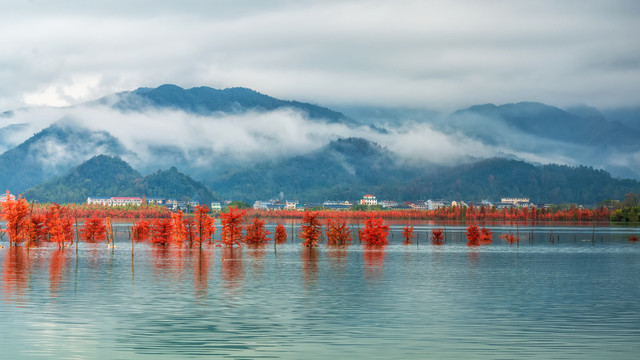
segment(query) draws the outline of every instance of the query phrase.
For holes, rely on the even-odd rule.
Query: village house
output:
[[[364,195],[360,202],[361,205],[366,205],[373,206],[378,204],[376,197],[374,195],[366,194],[368,195]]]

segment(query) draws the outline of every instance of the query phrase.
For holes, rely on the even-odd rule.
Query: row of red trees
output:
[[[383,210],[361,211],[319,210],[315,212],[318,218],[342,218],[363,220],[372,217],[388,219],[411,219],[434,220],[464,220],[487,221],[499,221],[503,220],[512,221],[609,221],[612,212],[605,207],[594,209],[585,209],[576,207],[553,211],[546,208],[538,209],[534,207],[499,209],[493,207],[489,208],[484,206],[476,207],[472,204],[468,207],[455,206],[451,207],[443,207],[436,210]],[[255,216],[278,218],[302,218],[305,213],[294,210],[256,210],[250,209],[247,214]]]

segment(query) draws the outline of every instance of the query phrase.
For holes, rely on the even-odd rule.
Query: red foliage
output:
[[[172,219],[168,218],[163,218],[159,219],[154,219],[151,229],[151,242],[155,244],[163,245],[167,245],[172,242],[173,228],[173,223]]]
[[[74,239],[74,235],[73,222],[70,216],[68,209],[58,204],[53,204],[48,210],[45,215],[46,219],[46,224],[49,240],[55,243],[57,243],[60,248],[64,246],[66,242],[72,243]]]
[[[632,235],[629,237],[629,241],[633,242],[637,242],[638,241],[638,237],[634,236],[636,235]]]
[[[317,212],[305,211],[301,225],[301,231],[300,229],[299,237],[303,240],[302,245],[306,247],[314,247],[318,246],[318,239],[321,233],[321,225],[319,221]]]
[[[477,225],[472,224],[468,226],[466,231],[467,243],[468,246],[476,246],[480,245],[480,238],[481,236],[480,231]]]
[[[279,223],[275,228],[275,232],[274,239],[277,244],[282,244],[287,242],[287,234],[285,226]]]
[[[403,227],[403,238],[405,239],[403,243],[404,245],[408,245],[412,244],[412,240],[415,236],[413,233],[414,229],[413,226],[412,226],[406,225],[408,226]]]
[[[178,243],[183,243],[187,238],[187,230],[185,226],[184,215],[180,209],[178,212],[171,214],[172,226],[173,232],[172,237],[172,241]]]
[[[146,220],[142,220],[133,224],[131,230],[133,239],[136,241],[144,241],[148,240],[150,235],[151,229],[151,223]]]
[[[269,241],[268,235],[271,233],[265,229],[265,221],[258,218],[254,216],[252,223],[246,227],[246,231],[245,242],[250,245],[257,246],[265,244]]]
[[[349,228],[344,218],[333,219],[329,218],[326,222],[326,227],[325,232],[328,240],[327,245],[338,246],[346,245],[350,244],[352,240],[352,236]]]
[[[97,218],[86,219],[80,230],[81,237],[84,241],[89,242],[101,241],[106,239],[106,226],[103,219]]]
[[[18,244],[30,239],[29,230],[30,225],[29,216],[29,206],[26,200],[20,196],[15,200],[11,199],[9,191],[7,189],[6,196],[6,201],[0,204],[0,219],[7,220],[6,229],[2,230],[8,234],[9,238],[10,244]]]
[[[432,233],[431,240],[432,245],[437,245],[435,246],[443,245],[444,237],[443,231],[440,227],[436,229],[432,229]]]
[[[244,210],[240,210],[234,207],[229,207],[229,213],[221,213],[222,227],[223,227],[221,235],[221,245],[227,247],[232,247],[235,245],[242,246],[242,233],[244,220],[243,219],[246,213]]]
[[[216,230],[214,222],[214,218],[208,215],[210,209],[205,205],[195,206],[194,218],[196,226],[196,236],[195,241],[202,247],[202,243],[208,240],[211,241],[212,237]]]
[[[383,225],[383,218],[378,218],[370,217],[365,220],[365,226],[361,232],[361,241],[366,245],[372,247],[380,247],[384,246],[388,244],[387,236],[389,231],[389,225]]]
[[[491,230],[484,227],[481,229],[480,244],[481,245],[490,245],[492,242],[492,238],[493,236]]]
[[[504,234],[499,236],[501,237],[499,238],[503,238],[511,245],[520,241],[520,238],[513,236],[515,235],[509,234]]]

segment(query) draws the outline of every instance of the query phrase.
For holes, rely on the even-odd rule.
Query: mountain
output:
[[[415,179],[405,187],[404,196],[415,195],[419,198],[454,199],[462,199],[479,201],[485,199],[496,201],[503,197],[527,197],[537,203],[574,203],[594,205],[605,199],[623,199],[625,194],[632,192],[640,192],[640,182],[633,180],[623,180],[612,178],[608,172],[583,166],[573,167],[561,165],[551,165],[535,166],[523,161],[500,158],[492,158],[468,164],[445,168],[427,176]]]
[[[341,113],[322,107],[303,102],[282,100],[271,97],[250,89],[237,87],[220,90],[208,87],[198,87],[186,89],[171,84],[167,84],[154,88],[142,88],[129,92],[124,92],[117,94],[115,100],[111,97],[104,98],[98,101],[104,104],[110,104],[115,108],[122,110],[131,110],[136,111],[146,109],[150,107],[161,108],[178,109],[200,115],[208,116],[218,113],[241,113],[249,111],[270,111],[285,108],[297,109],[306,113],[310,119],[331,123],[341,123],[353,126],[361,125],[354,120]]]
[[[307,154],[276,161],[266,162],[225,173],[214,179],[211,185],[222,197],[249,201],[257,199],[275,198],[282,192],[286,198],[320,202],[325,200],[348,199],[360,198],[366,191],[392,197],[396,191],[390,189],[395,185],[401,183],[406,172],[391,152],[372,142],[361,138],[348,138],[333,141],[320,149]]]
[[[65,203],[70,202],[81,203],[91,196],[99,197],[122,196],[139,196],[171,198],[181,200],[196,200],[207,205],[217,198],[202,184],[179,172],[174,168],[165,171],[161,171],[144,177],[125,162],[119,158],[105,155],[98,155],[71,170],[65,175],[29,189],[24,194],[25,198],[42,202],[56,202]]]
[[[474,134],[480,132],[476,137],[485,140],[490,139],[491,142],[499,142],[502,137],[509,134],[518,133],[565,142],[596,147],[610,147],[624,149],[640,149],[640,145],[637,140],[640,136],[640,132],[619,122],[608,122],[600,112],[577,111],[573,113],[548,105],[532,102],[522,102],[514,104],[508,104],[497,106],[492,104],[478,105],[453,113],[450,118],[450,125],[464,132]]]
[[[124,155],[127,151],[121,143],[107,132],[90,130],[79,125],[73,121],[67,121],[63,119],[42,130],[20,145],[5,152],[0,155],[0,186],[10,190],[15,193],[20,193],[30,187],[41,183],[49,178],[63,174],[71,168],[98,154]]]

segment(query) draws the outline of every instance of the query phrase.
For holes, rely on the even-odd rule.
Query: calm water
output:
[[[432,246],[424,239],[431,226],[415,226],[421,238],[418,246],[402,246],[401,224],[395,224],[392,244],[382,251],[368,251],[356,244],[343,251],[324,247],[307,252],[296,242],[263,249],[164,249],[136,243],[132,259],[130,243],[123,237],[112,251],[103,244],[80,244],[77,256],[75,249],[38,248],[27,253],[24,248],[9,248],[5,240],[0,251],[0,359],[133,359],[234,358],[387,359],[391,358],[582,359],[636,359],[640,351],[640,244],[626,241],[630,234],[640,234],[640,228],[548,226],[525,227],[491,226],[495,234],[518,232],[522,240],[518,247],[495,237],[492,245],[469,249],[462,238],[463,226],[448,226],[446,245]]]

